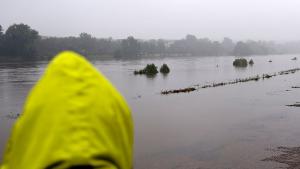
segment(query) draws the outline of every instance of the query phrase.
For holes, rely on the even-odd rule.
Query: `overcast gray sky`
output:
[[[187,34],[193,34],[199,37],[206,37],[218,40],[224,37],[230,37],[237,40],[255,39],[284,41],[289,40],[300,40],[300,0],[0,0],[0,23],[5,29],[10,25],[14,23],[25,23],[39,31],[41,35],[52,36],[76,36],[81,32],[86,32],[98,37],[105,37],[122,38],[132,35],[138,38],[148,39],[153,38],[175,39],[182,38]]]

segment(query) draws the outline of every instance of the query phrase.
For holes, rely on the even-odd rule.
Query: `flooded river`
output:
[[[260,161],[274,153],[269,150],[281,146],[300,146],[300,108],[284,106],[300,101],[300,89],[290,87],[295,86],[300,86],[300,71],[293,74],[278,76],[265,80],[254,81],[215,88],[202,89],[189,93],[165,95],[159,94],[163,90],[189,87],[197,84],[202,85],[231,80],[267,73],[275,73],[279,71],[300,67],[300,61],[291,60],[295,55],[283,55],[279,56],[259,56],[247,57],[254,59],[254,65],[246,68],[235,68],[231,65],[235,57],[197,57],[148,59],[129,61],[94,61],[93,64],[106,75],[125,97],[132,110],[135,126],[135,169],[197,169],[228,169],[279,168],[284,165],[271,162]],[[47,62],[25,63],[18,63],[0,63],[0,151],[2,155],[4,146],[14,120],[8,117],[12,113],[21,113],[24,100],[30,89],[45,69]],[[152,78],[133,75],[133,71],[144,67],[148,63],[154,63],[159,66],[164,63],[168,64],[171,70],[170,74],[166,76],[159,74]]]

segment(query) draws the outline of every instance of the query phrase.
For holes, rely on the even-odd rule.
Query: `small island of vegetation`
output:
[[[153,64],[147,64],[145,68],[140,70],[135,70],[134,73],[136,75],[140,75],[144,74],[149,76],[153,76],[157,74],[158,72],[156,65],[152,63]]]
[[[158,72],[157,66],[156,65],[152,63],[153,64],[147,64],[146,67],[140,70],[136,70],[134,71],[134,75],[142,75],[144,74],[148,76],[153,76],[157,74]],[[165,75],[169,73],[170,71],[170,69],[167,64],[163,64],[160,68],[160,73],[164,74]]]
[[[163,64],[160,68],[160,72],[164,74],[168,74],[170,71],[170,70],[167,64]]]
[[[244,58],[238,58],[240,59],[236,59],[233,61],[233,65],[236,67],[247,67],[248,63],[248,61]]]

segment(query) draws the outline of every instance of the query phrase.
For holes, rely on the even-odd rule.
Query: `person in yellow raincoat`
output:
[[[31,91],[26,101],[22,115],[16,122],[6,148],[3,161],[1,165],[0,169],[73,169],[77,168],[110,169],[132,169],[133,124],[130,110],[123,98],[108,80],[87,61],[81,56],[75,53],[66,51],[55,57],[46,70],[44,74]]]

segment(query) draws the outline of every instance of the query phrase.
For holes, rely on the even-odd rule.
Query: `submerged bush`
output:
[[[136,75],[142,74],[149,75],[149,76],[156,75],[158,73],[157,66],[156,68],[155,64],[147,64],[145,68],[141,70],[135,70],[134,73]]]
[[[170,70],[167,64],[163,64],[160,68],[160,72],[164,74],[168,74],[170,71]]]
[[[249,65],[253,65],[254,63],[255,62],[251,59],[250,58]]]
[[[235,59],[233,63],[234,66],[237,67],[247,67],[248,63],[246,59],[244,58],[238,58],[240,59]]]

